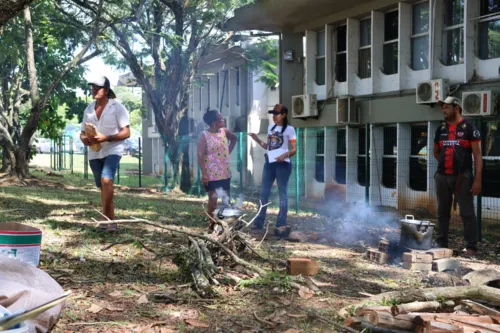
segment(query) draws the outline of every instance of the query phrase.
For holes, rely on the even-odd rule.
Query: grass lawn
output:
[[[300,242],[293,243],[268,236],[257,250],[263,256],[279,259],[294,257],[309,257],[317,260],[321,272],[314,278],[325,283],[313,295],[301,296],[289,285],[293,278],[287,275],[283,267],[272,267],[254,254],[246,252],[242,257],[273,272],[266,278],[252,280],[248,275],[240,286],[221,285],[215,288],[219,297],[202,300],[192,289],[173,261],[176,255],[184,251],[188,243],[185,237],[148,226],[135,224],[122,225],[118,233],[112,234],[100,232],[93,225],[83,224],[99,218],[100,201],[99,194],[92,181],[66,174],[60,178],[33,169],[34,178],[26,180],[24,185],[4,183],[0,186],[0,222],[19,222],[41,229],[43,233],[40,268],[52,276],[65,289],[71,289],[74,295],[69,301],[53,331],[58,333],[69,332],[287,332],[334,332],[333,327],[306,314],[311,311],[329,320],[343,322],[336,315],[336,311],[361,299],[360,291],[375,294],[385,291],[411,289],[427,285],[422,280],[427,274],[405,270],[398,266],[379,265],[362,258],[367,245],[376,245],[379,237],[398,231],[390,228],[383,229],[360,223],[353,224],[348,231],[344,222],[310,213],[289,214],[289,224],[305,238]],[[191,197],[174,190],[167,194],[118,186],[116,193],[116,213],[118,218],[136,217],[202,234],[208,222],[201,207],[206,198]],[[256,211],[255,205],[245,202],[243,207],[251,217]],[[246,276],[245,270],[236,265],[224,268]],[[277,210],[272,206],[268,211],[269,221],[275,222]],[[262,235],[252,234],[254,246],[261,241]],[[88,310],[96,305],[101,309],[96,314]],[[209,328],[195,327],[198,322],[206,324]],[[38,164],[46,156],[42,155],[36,158]],[[265,317],[271,324],[261,322]]]

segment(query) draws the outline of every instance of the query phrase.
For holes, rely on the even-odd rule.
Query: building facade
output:
[[[304,164],[313,163],[314,167],[306,167],[302,170],[304,181],[301,185],[305,197],[326,200],[332,191],[347,202],[360,202],[367,198],[372,205],[393,207],[404,210],[423,209],[433,213],[436,209],[434,179],[437,163],[433,157],[434,132],[444,119],[436,101],[451,94],[463,100],[464,114],[476,123],[482,132],[485,164],[482,204],[483,218],[500,219],[500,150],[497,93],[500,89],[500,2],[491,0],[434,0],[428,1],[352,0],[258,0],[253,4],[241,8],[223,25],[226,30],[262,30],[280,33],[280,74],[281,102],[291,106],[294,126],[301,129],[304,149],[300,158]],[[259,16],[262,20],[250,20]]]

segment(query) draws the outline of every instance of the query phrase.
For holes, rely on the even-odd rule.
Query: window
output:
[[[384,74],[389,75],[398,73],[398,37],[399,27],[398,23],[399,19],[398,17],[399,13],[397,10],[385,14],[384,33],[383,58],[383,70]]]
[[[339,27],[337,31],[337,36],[336,59],[336,81],[341,82],[345,82],[347,78],[347,26],[345,25]]]
[[[416,191],[427,191],[427,141],[428,129],[427,124],[416,124],[411,126],[411,135],[410,170],[410,178],[409,182],[410,188]]]
[[[366,19],[361,21],[360,22],[360,37],[359,60],[359,72],[358,76],[363,79],[371,77],[371,19]]]
[[[366,186],[366,129],[364,128],[359,128],[359,132],[358,136],[359,140],[358,151],[358,171],[357,169],[358,181],[359,185],[364,186]]]
[[[316,72],[315,81],[317,85],[321,86],[325,84],[325,66],[326,56],[325,49],[326,51],[325,42],[325,31],[320,31],[322,32],[317,32],[316,37]]]
[[[219,100],[220,96],[220,75],[218,72],[216,75],[216,107],[219,108],[220,108],[220,104]]]
[[[315,179],[319,182],[324,183],[325,159],[325,133],[323,129],[319,129],[316,133],[316,146],[315,169]]]
[[[346,184],[346,131],[344,128],[340,129],[340,127],[337,131],[337,146],[336,161],[335,178],[338,184]]]
[[[445,0],[444,4],[445,8],[443,36],[443,63],[448,66],[464,63],[464,0]]]
[[[387,188],[396,188],[397,162],[397,127],[393,126],[384,127],[383,134],[383,144],[382,171],[382,185]]]
[[[482,179],[488,181],[483,181],[482,188],[482,195],[485,197],[493,197],[500,198],[500,129],[500,122],[496,121],[491,121],[483,124],[483,128],[481,128],[481,134],[484,134],[483,141],[486,143],[483,155],[483,174]]]
[[[478,55],[480,59],[500,58],[500,42],[498,38],[500,31],[500,0],[480,0],[480,17],[478,29],[479,33],[478,48]]]
[[[240,106],[240,67],[237,67],[236,70],[236,105]]]
[[[412,58],[412,68],[415,70],[423,70],[429,67],[429,2],[423,2],[413,6],[412,25],[411,50]]]

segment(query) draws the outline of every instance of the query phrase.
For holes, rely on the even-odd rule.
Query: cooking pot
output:
[[[405,247],[410,249],[421,250],[427,250],[432,248],[432,241],[434,226],[436,226],[428,221],[415,220],[414,215],[406,215],[404,219],[401,220],[401,228],[400,241],[399,243],[400,247]]]
[[[244,215],[244,211],[241,210],[237,208],[235,208],[228,206],[221,206],[223,207],[218,207],[214,212],[214,216],[218,219],[224,221],[229,224],[232,223],[242,216]]]

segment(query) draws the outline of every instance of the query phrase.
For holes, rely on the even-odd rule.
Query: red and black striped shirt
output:
[[[474,124],[467,120],[463,119],[457,124],[453,125],[446,123],[444,123],[438,127],[435,134],[434,143],[435,149],[440,147],[440,154],[438,162],[438,173],[445,174],[455,174],[462,173],[467,171],[472,172],[472,167],[473,163],[471,143],[475,141],[481,141],[481,136],[479,131]]]

